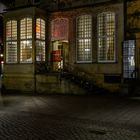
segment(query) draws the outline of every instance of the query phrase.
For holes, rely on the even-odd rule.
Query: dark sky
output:
[[[16,0],[0,0],[0,2],[5,3],[3,4],[8,4],[14,2]]]

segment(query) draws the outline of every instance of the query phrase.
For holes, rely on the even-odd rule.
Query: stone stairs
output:
[[[98,86],[96,85],[94,81],[81,76],[76,75],[71,72],[63,72],[62,74],[62,78],[64,78],[64,79],[69,81],[73,83],[81,88],[82,88],[88,92],[90,94],[94,94],[92,93],[97,94],[102,94],[110,92],[105,89]]]

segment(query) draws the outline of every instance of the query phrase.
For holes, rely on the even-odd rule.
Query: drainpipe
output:
[[[125,41],[127,37],[126,33],[127,35],[127,0],[123,0],[124,14],[124,39]]]

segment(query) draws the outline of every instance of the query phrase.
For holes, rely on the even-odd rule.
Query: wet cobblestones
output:
[[[139,122],[135,123],[134,124],[132,120],[129,124],[127,121],[118,120],[114,121],[117,114],[113,115],[114,111],[113,112],[114,106],[110,107],[110,110],[106,110],[108,109],[108,103],[102,109],[100,105],[106,101],[111,102],[109,105],[113,105],[113,99],[95,98],[89,99],[81,97],[60,97],[61,99],[57,97],[53,96],[42,96],[44,97],[26,96],[20,97],[14,96],[10,97],[3,97],[3,105],[0,109],[0,140],[140,140],[140,129]],[[139,115],[138,110],[131,110],[132,105],[135,109],[140,105],[133,102],[129,104],[124,100],[126,102],[127,108],[125,108],[121,100],[118,100],[119,107],[119,111],[123,114],[125,114],[121,116],[127,119],[127,113],[132,117],[133,115],[137,117]],[[105,114],[108,112],[108,114],[104,116],[104,120],[100,115],[99,113]],[[131,114],[131,111],[136,114],[138,115]],[[83,116],[86,112],[87,117]],[[112,114],[111,112],[111,107],[112,108]],[[87,110],[84,109],[87,108]]]
[[[15,113],[1,113],[0,118],[0,139],[3,140],[27,140],[25,139],[32,140],[138,140],[140,139],[140,135],[137,131],[133,131],[128,128],[123,128],[123,126],[119,125],[117,127],[112,124],[113,125],[108,125],[107,123],[97,122],[99,123],[90,120],[86,120],[74,118],[67,118],[54,116],[43,114],[30,113],[22,112],[19,112]]]

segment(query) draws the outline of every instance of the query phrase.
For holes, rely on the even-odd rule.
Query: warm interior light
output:
[[[41,32],[40,25],[38,23],[36,26],[36,33],[40,33]]]

